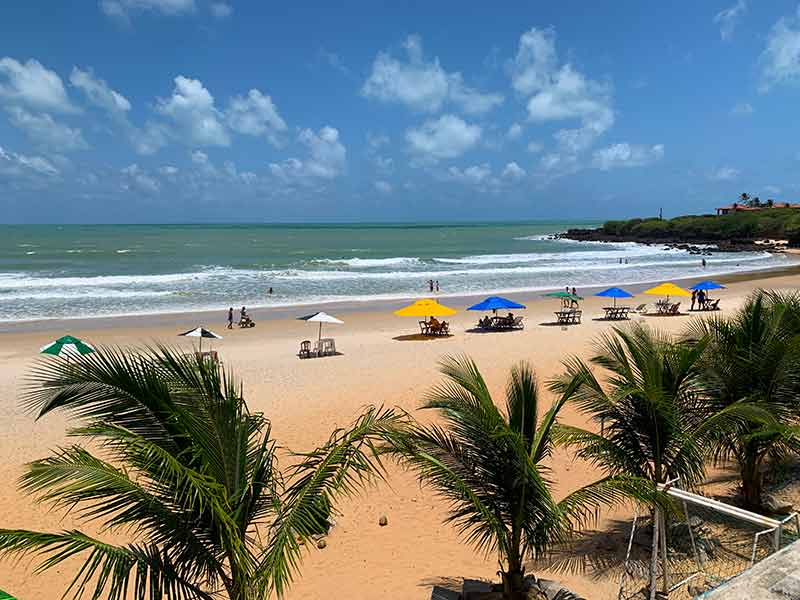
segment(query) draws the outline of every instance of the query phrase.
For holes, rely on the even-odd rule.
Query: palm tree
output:
[[[674,343],[666,336],[641,324],[633,324],[627,328],[614,328],[612,335],[601,335],[589,362],[606,372],[605,382],[599,379],[590,365],[579,358],[572,358],[565,363],[566,373],[550,386],[556,391],[569,394],[571,400],[596,423],[601,433],[591,432],[580,428],[561,426],[561,441],[579,447],[579,456],[589,460],[615,474],[632,474],[660,485],[676,477],[689,486],[699,483],[703,476],[705,455],[702,442],[708,429],[706,422],[707,413],[699,395],[700,359],[708,341],[702,339],[693,345]]]
[[[62,567],[62,562],[79,554],[85,559],[66,592],[77,598],[88,589],[94,598],[127,599],[198,599],[261,600],[273,592],[281,595],[298,572],[304,542],[326,524],[328,503],[356,490],[374,475],[383,475],[376,445],[401,418],[391,410],[367,409],[349,429],[334,430],[326,444],[310,452],[290,455],[291,465],[282,472],[278,469],[277,446],[264,415],[249,412],[237,381],[217,365],[160,347],[138,352],[102,348],[76,361],[54,360],[41,363],[33,373],[26,401],[41,417],[55,410],[66,411],[82,423],[68,434],[92,443],[98,454],[78,444],[59,449],[50,456],[29,464],[20,484],[23,490],[55,508],[66,509],[104,529],[128,534],[132,543],[120,546],[77,531],[43,532],[0,529],[0,555],[40,555],[40,570]]]
[[[467,541],[483,552],[496,554],[500,563],[503,597],[512,600],[524,599],[526,592],[524,561],[540,558],[565,541],[573,528],[586,522],[600,505],[612,504],[631,497],[653,502],[658,496],[647,482],[622,474],[607,477],[570,494],[560,501],[553,499],[546,460],[551,455],[557,416],[567,397],[562,395],[539,420],[539,391],[534,373],[528,364],[522,363],[511,370],[505,396],[505,415],[498,409],[475,363],[466,357],[444,359],[440,367],[447,380],[430,391],[423,408],[440,410],[445,425],[410,424],[395,438],[393,451],[417,471],[420,479],[434,488],[451,505],[446,521],[453,523]]]
[[[750,206],[750,197],[748,193],[744,192],[740,195],[740,197],[741,203],[746,206]]]
[[[730,318],[717,317],[695,322],[689,332],[690,337],[708,336],[710,344],[704,360],[702,375],[710,411],[721,411],[732,405],[745,403],[761,410],[763,414],[744,421],[716,438],[713,457],[718,460],[734,460],[738,466],[741,482],[742,501],[749,508],[758,509],[762,507],[762,468],[766,460],[780,458],[788,453],[800,450],[799,408],[800,376],[800,301],[797,296],[784,296],[757,292]]]

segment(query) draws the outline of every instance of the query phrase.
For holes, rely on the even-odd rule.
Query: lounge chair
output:
[[[449,323],[445,321],[442,321],[438,329],[438,335],[445,336],[445,335],[449,335]]]
[[[311,344],[311,340],[305,340],[300,343],[300,349],[298,353],[298,357],[302,359],[308,358],[312,358]]]
[[[419,321],[419,325],[420,329],[422,335],[430,335],[431,333],[431,328],[430,324],[426,321],[422,320],[424,321]]]
[[[515,329],[523,329],[524,327],[523,320],[523,316],[519,316],[515,317],[511,327]]]
[[[636,307],[636,308],[632,309],[632,312],[635,312],[641,314],[647,314],[648,310],[648,305],[647,303],[643,303]]]
[[[707,301],[705,310],[713,311],[720,310],[719,306],[720,299],[716,299],[712,301]]]
[[[679,315],[680,302],[678,302],[671,305],[668,314],[673,315]]]

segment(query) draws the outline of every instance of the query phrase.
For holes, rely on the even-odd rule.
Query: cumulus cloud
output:
[[[227,18],[231,16],[233,12],[233,8],[230,4],[223,2],[213,2],[210,6],[210,10],[212,15],[218,19],[222,19]]]
[[[170,16],[175,16],[191,12],[195,10],[195,4],[194,0],[100,0],[99,5],[102,12],[110,17],[127,21],[133,13],[142,12],[150,12]]]
[[[76,108],[70,101],[63,83],[58,74],[48,69],[36,60],[30,59],[23,63],[9,57],[0,58],[0,99],[17,104],[24,104],[37,109],[65,113],[77,112]]]
[[[767,45],[761,56],[762,71],[760,88],[762,92],[766,92],[774,85],[784,83],[796,83],[800,78],[800,5],[794,17],[782,17],[772,28],[767,38]]]
[[[199,80],[179,76],[174,79],[175,87],[171,97],[157,100],[156,111],[161,114],[172,119],[178,129],[179,138],[197,146],[228,146],[231,138],[221,120],[223,115],[215,108],[214,98]]]
[[[104,110],[113,116],[119,116],[124,115],[131,109],[131,105],[127,98],[118,92],[110,88],[104,80],[95,76],[91,69],[82,70],[75,66],[70,75],[70,83],[82,92],[90,103]]]
[[[732,39],[736,26],[747,10],[747,5],[745,0],[738,0],[735,4],[717,13],[712,21],[719,26],[721,39],[725,41]]]
[[[708,179],[712,181],[731,181],[737,179],[741,173],[736,169],[729,166],[722,166],[715,169],[708,173]]]
[[[738,103],[731,109],[730,114],[734,116],[745,116],[750,115],[755,112],[753,106],[749,103]]]
[[[509,128],[506,135],[509,139],[514,140],[518,139],[523,133],[523,128],[521,124],[517,123],[513,123]]]
[[[278,145],[277,134],[284,132],[288,127],[279,114],[277,108],[269,95],[265,95],[257,89],[251,89],[246,96],[236,96],[230,100],[226,113],[226,122],[232,130],[244,135],[259,136],[266,136],[273,144]]]
[[[457,167],[450,167],[447,172],[447,178],[461,183],[475,185],[481,185],[493,182],[492,171],[488,164],[484,163],[483,164],[470,166],[462,170]]]
[[[544,149],[544,145],[540,142],[533,140],[528,143],[526,148],[528,152],[535,154],[540,152]]]
[[[54,166],[52,162],[43,157],[37,156],[28,156],[7,151],[0,145],[0,175],[7,177],[44,176],[49,178],[56,177],[60,174],[59,169]]]
[[[620,143],[596,150],[593,154],[593,166],[603,170],[608,170],[623,167],[636,167],[649,165],[662,159],[664,155],[664,146],[661,144],[650,146],[639,146],[626,143]]]
[[[61,123],[57,122],[47,113],[34,114],[18,106],[8,107],[9,120],[12,125],[20,129],[33,141],[51,151],[64,152],[85,149],[89,147],[79,128],[73,128]]]
[[[576,120],[580,122],[580,127],[560,130],[553,134],[563,153],[576,154],[589,148],[598,137],[610,129],[614,123],[611,88],[609,84],[591,80],[568,63],[560,66],[555,46],[555,31],[551,28],[545,30],[534,28],[521,35],[517,54],[511,66],[512,84],[515,90],[527,98],[528,120],[535,122],[549,122]]]
[[[406,139],[412,153],[425,160],[433,161],[457,157],[474,147],[481,138],[482,130],[480,126],[468,123],[459,117],[448,114],[437,119],[427,121],[417,128],[409,129],[406,133]]]
[[[384,194],[390,194],[393,190],[392,185],[388,182],[384,180],[379,180],[374,182],[374,186],[377,191]]]
[[[465,84],[462,76],[459,72],[448,73],[441,66],[438,59],[426,60],[423,53],[421,38],[415,35],[409,35],[403,45],[407,55],[405,60],[398,59],[385,52],[379,53],[373,63],[371,74],[362,86],[361,92],[365,97],[386,102],[400,103],[414,110],[425,112],[437,112],[447,102],[457,105],[467,114],[482,114],[491,110],[503,102],[503,96],[495,93],[484,93]]]
[[[322,179],[332,179],[342,174],[346,166],[346,149],[340,140],[338,130],[332,127],[325,126],[316,133],[309,129],[302,130],[298,137],[298,141],[308,148],[309,155],[306,159],[290,158],[280,163],[271,163],[269,167],[271,174],[287,183],[294,182],[305,182]]]
[[[148,174],[137,165],[139,164],[134,163],[122,169],[121,172],[123,176],[123,189],[131,191],[149,194],[157,194],[160,190],[160,185],[157,179]]]
[[[501,176],[504,178],[509,179],[516,180],[524,178],[528,173],[516,163],[512,161],[507,164],[503,170]]]

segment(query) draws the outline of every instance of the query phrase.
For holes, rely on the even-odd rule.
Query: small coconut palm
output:
[[[767,460],[781,458],[800,449],[800,312],[800,298],[795,295],[766,294],[757,291],[733,316],[710,318],[696,321],[689,329],[689,338],[707,337],[710,343],[703,361],[702,377],[710,413],[721,411],[732,405],[744,403],[769,415],[770,420],[758,415],[738,423],[715,438],[713,457],[718,460],[734,460],[739,469],[743,505],[758,510],[762,508],[762,470]]]
[[[411,424],[395,437],[394,449],[450,506],[447,521],[453,523],[467,541],[481,551],[498,556],[504,599],[517,600],[526,596],[525,562],[541,558],[564,542],[573,530],[592,517],[599,506],[613,504],[631,497],[653,503],[657,495],[647,481],[621,474],[607,477],[572,493],[557,502],[553,496],[547,460],[553,448],[553,433],[557,426],[557,416],[569,394],[565,394],[540,418],[540,396],[535,376],[529,365],[522,363],[511,370],[505,396],[505,414],[496,406],[485,382],[474,362],[465,357],[445,359],[440,366],[447,380],[429,393],[423,408],[439,410],[444,425]]]
[[[40,501],[71,512],[101,528],[128,534],[130,544],[114,544],[78,531],[43,532],[0,529],[0,555],[34,554],[43,558],[38,570],[64,568],[63,561],[80,555],[84,560],[64,596],[79,597],[88,591],[92,598],[151,600],[207,599],[260,600],[274,592],[281,596],[299,569],[304,541],[325,526],[329,503],[355,490],[381,470],[375,446],[401,418],[392,411],[368,408],[350,428],[334,431],[325,445],[310,452],[292,455],[292,464],[281,472],[278,467],[278,447],[271,434],[269,421],[262,415],[249,412],[239,384],[223,370],[209,361],[181,355],[164,348],[133,352],[102,348],[78,360],[41,362],[34,372],[26,402],[41,416],[62,409],[82,422],[69,435],[92,442],[97,454],[78,444],[59,449],[48,457],[29,464],[20,486]]]

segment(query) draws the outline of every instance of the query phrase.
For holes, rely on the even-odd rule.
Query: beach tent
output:
[[[616,298],[632,298],[633,294],[630,293],[623,289],[617,287],[613,287],[597,293],[596,292],[595,296],[604,297],[609,297],[613,298],[614,307],[616,305]]]
[[[427,318],[425,317],[451,316],[456,314],[456,310],[438,303],[435,299],[420,299],[409,305],[394,312],[397,316],[420,317]]]
[[[70,335],[66,335],[40,348],[40,353],[45,354],[65,357],[85,355],[94,352],[94,348],[90,345],[77,338]]]
[[[319,331],[318,340],[321,341],[321,335],[323,323],[336,324],[343,324],[343,321],[324,312],[320,311],[312,314],[301,317],[298,317],[298,320],[303,320],[303,321],[319,323]]]
[[[179,336],[186,337],[195,337],[200,338],[200,346],[199,351],[202,352],[202,338],[213,339],[223,339],[223,337],[213,332],[202,327],[197,327],[193,329],[179,334]]]
[[[496,296],[492,296],[487,298],[483,301],[472,306],[466,309],[472,311],[485,311],[492,310],[495,314],[498,310],[513,309],[525,309],[526,306],[504,298]]]
[[[680,287],[673,283],[663,283],[655,287],[647,290],[643,294],[669,297],[671,296],[686,297],[691,297],[692,293]]]

